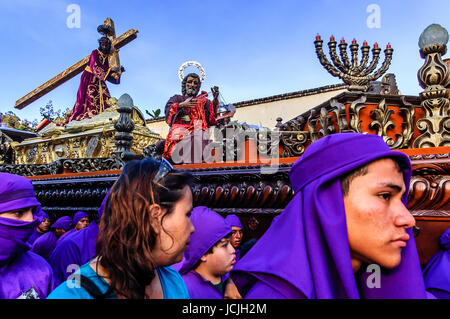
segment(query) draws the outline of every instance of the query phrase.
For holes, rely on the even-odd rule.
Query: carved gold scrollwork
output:
[[[446,53],[446,44],[438,44],[423,48],[420,51],[421,57],[425,59],[424,65],[419,69],[418,74],[419,83],[425,90],[420,93],[422,100],[421,105],[425,112],[424,118],[418,120],[416,125],[421,133],[416,139],[413,144],[415,148],[429,147],[450,146],[450,107],[449,92],[446,88],[450,83],[450,69],[446,63],[442,60],[441,55]]]
[[[349,108],[350,112],[350,127],[353,132],[355,132],[362,133],[361,126],[360,113],[363,108],[367,107],[363,104],[366,102],[367,98],[364,94],[360,98],[352,102]]]
[[[396,128],[390,117],[396,112],[394,110],[388,109],[384,98],[377,107],[378,108],[371,111],[371,117],[375,120],[370,123],[369,128],[376,130],[377,134],[382,137],[387,144],[393,149],[403,148],[408,146],[414,132],[413,129],[413,125],[415,110],[415,106],[409,103],[407,103],[404,96],[402,96],[401,100],[403,104],[399,111],[403,118],[402,125],[402,133],[397,133],[395,142],[388,134],[388,130]]]

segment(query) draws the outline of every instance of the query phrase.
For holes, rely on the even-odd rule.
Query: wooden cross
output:
[[[90,55],[89,55],[68,68],[23,97],[16,101],[15,108],[18,109],[22,109],[33,102],[64,83],[77,75],[83,71],[89,62]],[[112,19],[108,18],[104,22],[104,26],[110,26],[113,31],[112,35],[107,36],[111,41],[113,52],[109,58],[110,68],[118,67],[120,72],[120,63],[118,50],[133,40],[137,38],[138,30],[131,29],[116,38],[115,35],[114,23]]]

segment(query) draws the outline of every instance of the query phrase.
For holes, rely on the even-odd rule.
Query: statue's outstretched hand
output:
[[[214,99],[217,99],[219,95],[219,87],[217,86],[212,87],[211,89],[213,96]]]

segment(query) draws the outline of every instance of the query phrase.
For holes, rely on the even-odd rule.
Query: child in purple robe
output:
[[[74,215],[73,220],[73,228],[66,232],[58,239],[57,244],[58,245],[69,235],[75,232],[85,228],[89,225],[89,216],[86,212],[80,211],[79,211]]]
[[[118,179],[112,187],[106,201],[103,215],[100,221],[96,250],[96,257],[84,265],[69,278],[55,289],[48,298],[53,299],[113,299],[117,298],[132,299],[188,299],[189,295],[183,280],[178,272],[169,266],[180,261],[187,247],[190,235],[195,231],[189,218],[192,207],[191,174],[175,171],[167,161],[157,161],[151,158],[129,161],[124,167]]]
[[[72,219],[68,216],[63,216],[56,221],[51,227],[51,231],[48,232],[42,236],[37,239],[32,245],[31,250],[35,253],[43,257],[48,261],[52,253],[56,246],[58,239],[67,231],[71,229],[72,225]]]
[[[191,219],[195,229],[195,233],[191,235],[189,247],[184,256],[184,261],[181,267],[180,272],[187,286],[191,299],[223,299],[225,284],[225,276],[233,267],[236,261],[234,249],[230,242],[231,232],[230,225],[217,213],[206,207],[201,206],[195,208],[192,212]]]
[[[30,236],[40,222],[37,216],[33,216],[33,212],[40,204],[35,197],[32,183],[27,178],[7,173],[0,173],[0,214],[0,299],[44,299],[55,288],[51,267],[42,257],[30,251],[30,247],[27,241]]]
[[[324,299],[347,298],[427,298],[416,247],[411,229],[416,222],[406,207],[412,169],[409,159],[405,154],[390,149],[380,136],[355,133],[343,133],[326,136],[311,144],[292,167],[289,174],[295,196],[266,232],[250,250],[236,265],[230,275],[242,295],[247,299],[272,298],[315,298]]]
[[[40,222],[40,223],[33,232],[29,238],[27,242],[31,245],[33,245],[34,241],[41,236],[49,231],[50,231],[50,225],[51,225],[49,216],[42,210],[41,206],[37,206],[35,214],[38,218]]]
[[[440,239],[440,244],[441,250],[434,255],[432,257],[427,264],[423,271],[425,286],[428,291],[433,294],[436,298],[441,299],[450,299],[450,229],[447,229],[443,234]]]

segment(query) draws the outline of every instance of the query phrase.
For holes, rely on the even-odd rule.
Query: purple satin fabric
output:
[[[26,243],[33,231],[39,223],[39,219],[35,217],[33,221],[29,222],[0,217],[0,273],[4,267],[13,262],[16,258],[30,249],[29,245]]]
[[[251,249],[235,266],[231,273],[231,277],[244,297],[249,292],[249,298],[317,298],[323,299],[346,298],[427,298],[414,238],[409,228],[410,239],[402,252],[402,263],[393,270],[382,270],[380,288],[370,288],[364,284],[370,273],[364,273],[360,276],[353,273],[350,255],[343,198],[340,181],[341,176],[374,160],[385,157],[394,157],[407,167],[403,172],[406,191],[402,200],[406,205],[411,173],[411,165],[408,157],[402,153],[390,150],[382,138],[376,135],[366,135],[355,133],[343,133],[326,136],[311,144],[300,159],[290,169],[290,179],[296,195],[266,232]]]
[[[14,262],[5,267],[0,270],[0,299],[16,299],[33,287],[40,299],[45,299],[56,286],[53,276],[51,267],[41,256],[37,255],[30,251],[27,251],[15,259]]]
[[[75,228],[77,224],[82,218],[89,217],[89,216],[86,212],[80,211],[79,211],[74,215],[73,219],[73,223],[72,221],[73,228],[67,231],[57,240],[57,245],[63,241],[69,235],[77,231]]]
[[[35,197],[32,182],[28,179],[22,176],[6,173],[0,173],[0,180],[2,181],[0,184],[0,212],[5,212],[18,209],[35,206],[40,206],[40,204]]]
[[[75,232],[69,235],[61,242],[57,245],[50,258],[50,263],[53,269],[54,275],[58,285],[66,280],[71,273],[67,271],[67,267],[72,264],[82,266],[96,256],[96,241],[99,231],[98,223],[91,222],[88,227]],[[99,219],[101,219],[109,192],[108,193],[103,200],[98,210]]]
[[[33,231],[39,223],[37,216],[32,222],[27,222],[0,217],[0,299],[13,299],[17,298],[33,287],[39,298],[44,299],[55,287],[51,268],[43,258],[29,251],[30,247],[26,242]]]
[[[39,255],[48,261],[54,249],[55,249],[58,238],[55,233],[54,231],[49,231],[43,235],[38,238],[33,244],[31,248],[31,251]]]
[[[199,274],[194,270],[192,270],[181,276],[183,279],[186,285],[191,299],[223,299],[222,295],[216,287],[209,281],[205,279]]]
[[[440,242],[441,250],[434,255],[432,257],[427,264],[423,271],[424,279],[425,283],[425,287],[431,292],[438,298],[443,298],[450,299],[450,229],[447,229],[440,238]],[[439,290],[436,292],[434,291]]]
[[[33,244],[31,248],[32,251],[46,259],[48,261],[56,246],[58,239],[56,232],[52,230],[39,237]],[[53,229],[59,229],[70,230],[72,223],[72,219],[68,216],[63,216],[56,221],[51,227]]]
[[[51,268],[43,258],[29,251],[30,245],[26,242],[41,221],[40,217],[35,215],[33,221],[29,222],[8,218],[0,217],[0,299],[14,299],[19,297],[23,294],[32,290],[36,293],[38,298],[44,298],[55,288]],[[34,206],[38,206],[36,213],[39,213],[40,204],[35,197],[31,181],[24,177],[6,173],[0,173],[0,208],[0,212],[4,212]]]
[[[182,275],[188,272],[200,259],[209,249],[221,239],[226,236],[231,232],[230,226],[225,222],[224,218],[217,213],[204,206],[198,206],[193,209],[190,217],[195,230],[195,231],[190,237],[190,241],[188,249],[184,252],[184,261],[179,271]]]

